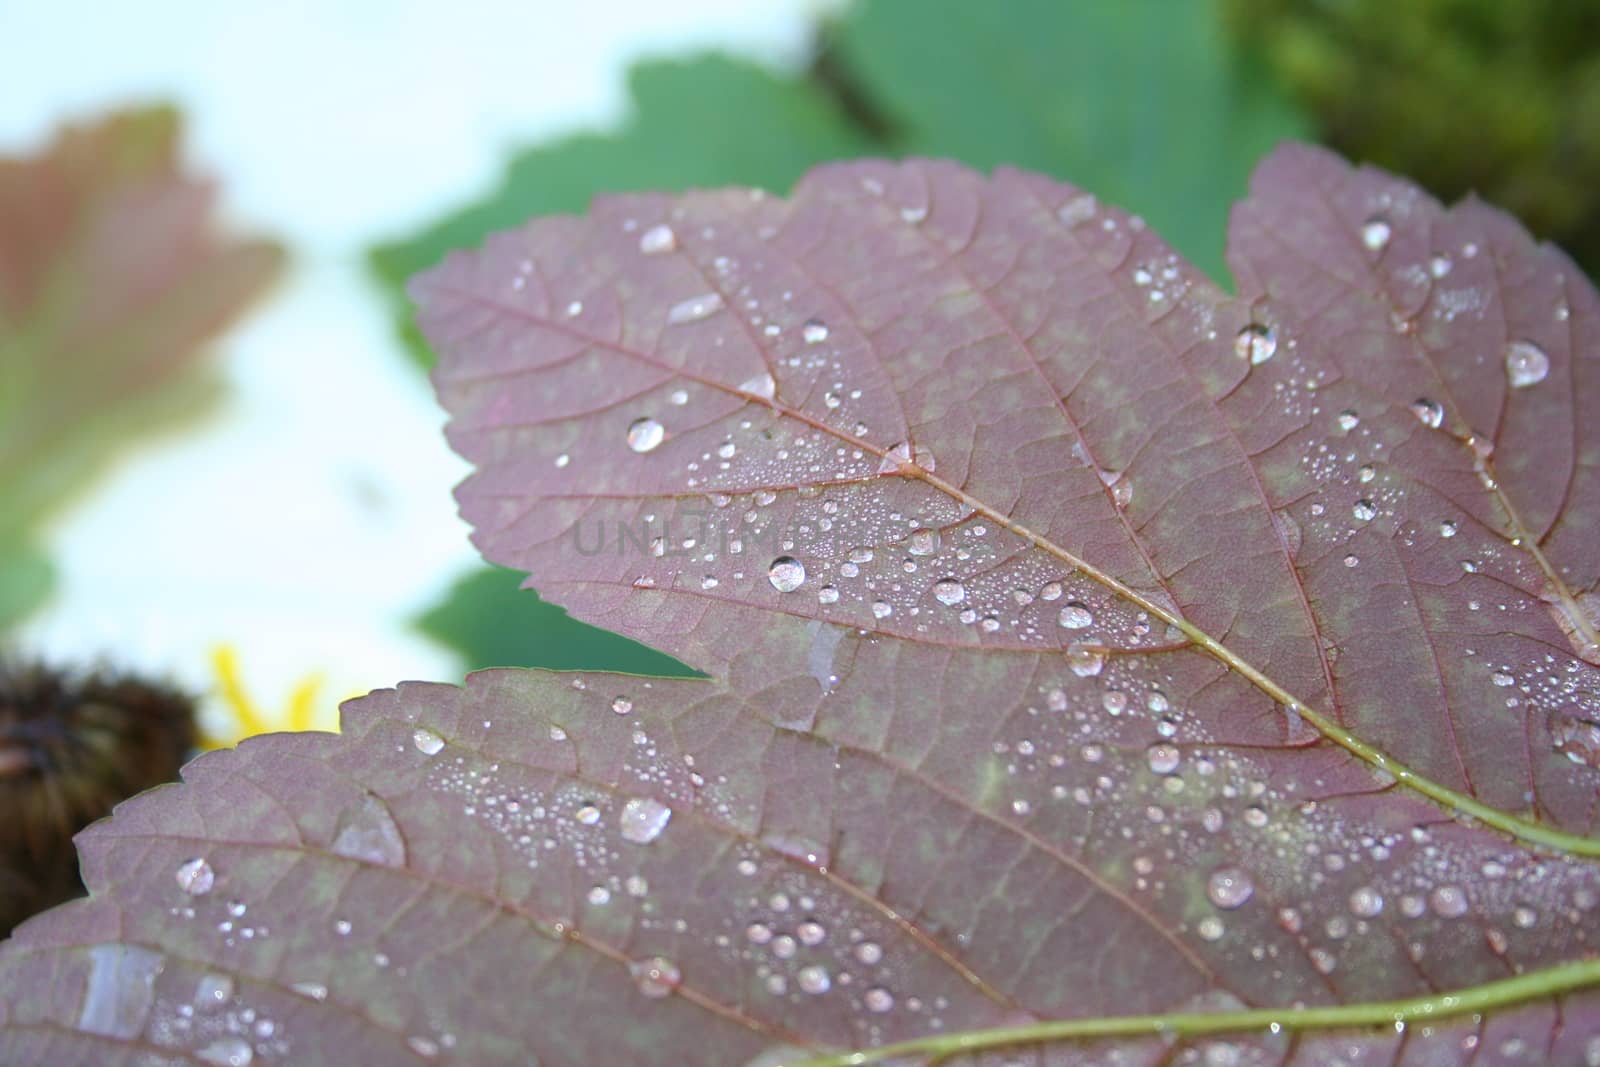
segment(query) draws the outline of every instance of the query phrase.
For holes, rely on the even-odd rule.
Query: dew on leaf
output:
[[[1383,250],[1389,242],[1392,232],[1389,222],[1383,218],[1375,217],[1363,224],[1360,231],[1362,243],[1369,251],[1378,252]]]
[[[620,832],[625,839],[634,843],[647,844],[656,840],[666,827],[672,816],[672,809],[652,798],[631,798],[625,804],[620,817]]]
[[[235,988],[233,977],[222,974],[205,974],[198,980],[193,999],[195,1005],[202,1009],[217,1007],[232,999]]]
[[[1458,530],[1458,524],[1452,520],[1445,520],[1440,523],[1439,530],[1441,537],[1448,538],[1454,537]]]
[[[1431,428],[1438,428],[1442,425],[1444,413],[1442,405],[1431,399],[1424,397],[1414,400],[1410,405],[1410,409],[1413,415],[1424,425]]]
[[[592,826],[598,824],[601,818],[601,813],[598,807],[592,804],[584,804],[577,808],[573,816],[579,824]]]
[[[1349,907],[1352,913],[1361,918],[1373,918],[1382,912],[1384,904],[1384,899],[1381,893],[1369,886],[1362,886],[1353,891],[1350,895],[1348,901]]]
[[[227,1035],[209,1043],[195,1052],[195,1057],[204,1063],[221,1067],[247,1067],[253,1062],[255,1054],[252,1045],[242,1037]]]
[[[628,447],[636,453],[647,453],[659,446],[665,440],[665,428],[661,423],[651,417],[641,417],[632,422],[627,430],[626,439]]]
[[[863,1003],[869,1012],[881,1014],[892,1010],[895,1002],[892,993],[883,987],[871,987],[863,995]]]
[[[808,344],[816,344],[825,341],[829,335],[829,328],[822,320],[814,318],[806,321],[802,327],[801,334],[804,341]]]
[[[1196,927],[1196,931],[1203,940],[1210,942],[1214,942],[1221,939],[1224,935],[1226,930],[1224,923],[1215,916],[1206,916],[1200,920]]]
[[[1271,359],[1277,351],[1278,343],[1276,331],[1272,327],[1258,323],[1251,323],[1242,328],[1236,336],[1234,345],[1236,354],[1243,359],[1248,359],[1251,364],[1262,364]]]
[[[1377,510],[1373,501],[1363,498],[1355,502],[1352,509],[1353,517],[1358,521],[1365,522],[1370,521],[1377,515]]]
[[[1070,601],[1061,608],[1058,617],[1060,626],[1070,629],[1081,629],[1089,627],[1094,622],[1094,617],[1085,604],[1080,601]]]
[[[947,605],[956,605],[965,599],[965,589],[962,583],[954,578],[944,578],[935,583],[933,587],[933,594],[940,603]]]
[[[1107,658],[1105,651],[1097,647],[1075,642],[1066,649],[1066,656],[1069,668],[1078,677],[1091,677],[1099,675],[1103,669]]]
[[[708,293],[686,299],[675,304],[668,310],[667,323],[677,325],[695,322],[707,318],[724,308],[724,301],[719,293]]]
[[[805,582],[806,572],[804,565],[792,556],[779,556],[773,560],[768,569],[768,579],[772,586],[780,592],[787,593],[797,589]]]
[[[634,961],[629,964],[629,970],[636,987],[644,996],[654,999],[664,998],[672,993],[681,983],[681,973],[675,963],[665,957],[655,956],[644,960]]]
[[[814,947],[822,943],[826,938],[826,928],[820,923],[814,920],[808,920],[797,925],[795,933],[800,943],[809,947]]]
[[[611,703],[611,710],[618,715],[629,715],[633,710],[633,704],[632,700],[625,696],[617,696]]]
[[[871,609],[875,618],[882,619],[890,616],[893,612],[893,607],[889,602],[882,600],[877,600],[872,603]]]
[[[1358,413],[1350,408],[1340,412],[1337,418],[1338,425],[1340,429],[1348,432],[1358,427],[1360,423],[1360,418]]]
[[[1253,895],[1254,885],[1250,875],[1239,867],[1226,867],[1213,872],[1208,879],[1207,888],[1207,896],[1216,907],[1227,910],[1237,909],[1246,903]]]
[[[1549,357],[1542,348],[1528,341],[1518,340],[1507,345],[1505,356],[1505,367],[1510,386],[1517,388],[1525,388],[1539,383],[1547,377],[1550,367]]]
[[[674,251],[677,247],[676,235],[670,226],[663,223],[648,228],[641,235],[639,241],[639,252],[648,255],[659,254]]]
[[[775,380],[771,373],[763,372],[744,381],[738,388],[743,392],[758,396],[771,401],[775,397],[776,389]],[[732,456],[731,443],[728,455]]]
[[[215,871],[204,857],[191,859],[181,864],[175,872],[175,878],[179,887],[186,893],[195,896],[205,895],[211,891],[215,882]]]
[[[914,556],[926,556],[937,552],[941,546],[942,539],[938,530],[924,527],[914,530],[910,536],[908,544],[908,551]]]
[[[1461,888],[1453,885],[1443,885],[1433,889],[1429,896],[1428,901],[1434,913],[1444,918],[1456,918],[1466,913],[1469,906],[1467,895]]]
[[[1175,745],[1161,743],[1149,746],[1146,751],[1146,760],[1152,772],[1164,775],[1173,773],[1180,766],[1181,756],[1179,749]]]
[[[802,991],[811,995],[818,995],[828,992],[832,986],[832,979],[828,969],[819,965],[810,965],[800,969],[796,976],[797,984]]]
[[[824,585],[818,589],[818,602],[825,605],[836,603],[839,599],[840,595],[838,590],[835,586],[829,585]]]
[[[871,966],[881,962],[883,955],[883,951],[880,945],[874,941],[866,940],[858,943],[853,947],[852,952],[857,961],[864,965]]]
[[[422,727],[418,727],[413,731],[412,740],[415,748],[425,755],[432,756],[437,754],[444,748],[444,740],[440,735],[429,729]]]

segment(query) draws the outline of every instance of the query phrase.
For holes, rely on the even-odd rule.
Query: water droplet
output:
[[[583,804],[574,813],[575,820],[582,825],[593,826],[601,820],[601,813],[597,806],[590,804]]]
[[[819,965],[810,965],[800,969],[796,976],[797,984],[802,991],[811,995],[818,995],[828,992],[832,986],[831,977],[827,969]]]
[[[631,423],[627,430],[626,439],[629,448],[637,453],[647,453],[659,446],[665,440],[665,430],[662,424],[650,417],[642,417]]]
[[[198,981],[193,999],[196,1006],[203,1010],[219,1006],[229,1001],[234,995],[235,985],[231,976],[220,974],[205,974]]]
[[[965,590],[963,584],[955,578],[944,578],[935,583],[933,587],[934,596],[941,603],[947,605],[954,605],[963,601],[965,597]]]
[[[586,897],[588,903],[594,906],[603,906],[610,902],[611,896],[610,890],[606,887],[601,885],[596,885],[589,890]]]
[[[881,600],[873,601],[872,608],[872,612],[875,618],[882,619],[890,616],[893,612],[893,606],[886,601]]]
[[[1356,521],[1367,522],[1376,517],[1377,511],[1374,502],[1368,499],[1360,499],[1353,504],[1352,513]]]
[[[1410,409],[1413,415],[1426,426],[1433,428],[1438,428],[1442,425],[1444,412],[1442,406],[1436,401],[1424,397],[1414,400],[1410,405]]]
[[[669,823],[672,815],[672,809],[652,798],[631,798],[626,803],[621,814],[620,831],[625,839],[634,843],[647,844],[657,839]]]
[[[415,748],[424,755],[433,756],[440,752],[444,746],[444,739],[439,735],[428,728],[418,727],[413,732],[412,738]]]
[[[1441,537],[1448,538],[1454,537],[1458,531],[1458,524],[1452,520],[1445,520],[1440,523],[1439,530]]]
[[[787,593],[799,588],[805,582],[806,572],[804,565],[792,556],[781,556],[774,559],[769,566],[768,575],[769,581],[774,588],[780,592]]]
[[[763,372],[748,379],[739,386],[741,391],[771,400],[775,397],[776,387],[775,379],[769,372]],[[731,450],[727,455],[732,455]]]
[[[838,602],[840,595],[838,589],[831,585],[824,585],[818,591],[818,601],[822,604],[832,604]]]
[[[1084,603],[1074,600],[1068,602],[1059,612],[1059,625],[1068,629],[1081,629],[1089,627],[1094,621],[1093,615]]]
[[[1214,916],[1206,916],[1200,920],[1196,927],[1197,934],[1205,941],[1212,942],[1219,940],[1225,933],[1225,926],[1221,920]]]
[[[1491,680],[1494,685],[1498,687],[1507,687],[1511,686],[1515,683],[1515,679],[1513,675],[1504,671],[1495,671],[1491,676]]]
[[[925,527],[914,530],[910,536],[908,546],[909,553],[916,556],[926,556],[937,552],[941,546],[942,540],[939,530]]]
[[[629,970],[637,988],[644,996],[654,999],[666,997],[673,992],[681,982],[681,973],[675,963],[663,957],[656,956],[644,960],[634,961],[629,964]]]
[[[254,1051],[250,1043],[242,1038],[230,1035],[219,1038],[197,1051],[194,1056],[203,1062],[221,1067],[248,1067],[254,1060]]]
[[[1226,867],[1212,873],[1207,883],[1207,896],[1216,907],[1227,910],[1239,908],[1249,900],[1253,894],[1254,888],[1253,881],[1247,872],[1237,867]]]
[[[1073,197],[1064,203],[1057,211],[1058,218],[1065,226],[1072,227],[1095,216],[1097,208],[1096,198],[1091,194],[1084,193]]]
[[[625,696],[617,696],[611,703],[611,709],[615,714],[622,715],[626,715],[632,712],[634,706],[632,700]]]
[[[204,895],[212,890],[215,880],[215,874],[213,869],[205,858],[201,857],[188,860],[179,866],[175,873],[177,884],[184,892],[194,896]]]
[[[1179,749],[1175,746],[1170,744],[1156,744],[1149,747],[1146,751],[1147,764],[1154,773],[1164,775],[1173,773],[1180,766],[1181,756]]]
[[[708,293],[681,301],[670,308],[667,317],[668,323],[673,325],[690,323],[704,319],[721,310],[724,305],[723,297],[716,293]]]
[[[871,987],[863,995],[863,1003],[869,1012],[881,1014],[890,1011],[895,1003],[893,995],[886,989],[882,987]]]
[[[340,815],[336,834],[329,847],[334,854],[376,865],[395,868],[403,867],[406,862],[406,848],[404,838],[387,804],[371,792],[363,792],[359,800],[347,807]],[[241,903],[238,914],[244,913]]]
[[[855,945],[852,952],[858,962],[868,966],[877,965],[883,959],[883,951],[880,945],[874,941],[866,940]]]
[[[1272,327],[1257,323],[1251,323],[1240,330],[1236,336],[1234,345],[1236,353],[1240,358],[1248,359],[1252,364],[1261,364],[1271,359],[1277,350],[1277,333]]]
[[[808,344],[816,344],[824,341],[829,337],[829,327],[819,319],[814,318],[805,322],[801,331],[802,338]]]
[[[1367,221],[1361,228],[1361,239],[1363,244],[1369,251],[1378,252],[1383,250],[1387,246],[1392,232],[1390,224],[1384,219],[1376,217]]]
[[[297,994],[311,1000],[320,1002],[326,1000],[329,992],[326,984],[308,981],[291,983],[290,989]]]
[[[1360,561],[1358,555],[1351,553],[1344,556],[1342,560],[1345,567],[1350,568],[1354,568],[1358,566]]]
[[[1545,380],[1550,368],[1550,360],[1542,348],[1530,342],[1520,340],[1512,342],[1506,347],[1505,366],[1510,385],[1516,388],[1524,388]]]
[[[1022,798],[1017,798],[1012,801],[1010,806],[1014,814],[1020,817],[1030,815],[1032,808],[1030,802]]]
[[[676,235],[670,226],[666,224],[659,224],[646,229],[641,235],[639,241],[639,249],[641,253],[648,255],[664,253],[674,251],[677,247]]]
[[[1066,649],[1066,656],[1069,668],[1079,677],[1091,677],[1099,675],[1103,669],[1106,661],[1106,652],[1096,647],[1075,642]]]
[[[1436,887],[1429,896],[1429,903],[1435,913],[1444,918],[1456,918],[1467,912],[1469,904],[1467,896],[1461,888],[1451,885]]]
[[[796,935],[801,943],[809,947],[814,947],[822,943],[826,938],[826,928],[820,923],[814,920],[808,920],[799,924],[796,929]]]
[[[1369,886],[1363,886],[1353,891],[1348,898],[1348,904],[1351,912],[1360,918],[1371,918],[1380,914],[1384,906],[1384,899],[1381,893]]]
[[[1446,256],[1441,253],[1432,257],[1429,266],[1430,272],[1434,278],[1442,278],[1449,274],[1453,266],[1452,261]]]

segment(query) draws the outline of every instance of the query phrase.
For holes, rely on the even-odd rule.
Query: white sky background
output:
[[[23,629],[22,646],[69,662],[99,656],[169,675],[200,691],[211,685],[206,652],[223,640],[238,646],[249,692],[271,708],[280,705],[296,679],[321,670],[329,722],[335,700],[407,678],[458,680],[462,666],[405,625],[476,561],[449,491],[466,470],[442,442],[442,420],[423,376],[401,355],[384,306],[366,275],[362,254],[376,240],[406,235],[495,187],[513,148],[576,129],[614,125],[625,113],[624,69],[633,59],[720,47],[780,66],[802,60],[823,0],[614,0],[610,2],[290,2],[0,0],[0,153],[36,150],[61,119],[86,118],[132,100],[173,100],[183,109],[189,165],[221,180],[223,217],[231,230],[276,236],[293,256],[287,279],[217,347],[230,395],[217,414],[197,429],[138,447],[52,528],[48,546],[60,573],[56,598]]]

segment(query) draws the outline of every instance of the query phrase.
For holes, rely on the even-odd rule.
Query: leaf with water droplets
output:
[[[586,218],[543,219],[450,260],[415,285],[455,446],[478,467],[459,495],[480,547],[582,617],[656,644],[711,675],[706,681],[493,672],[459,689],[411,684],[352,705],[340,739],[274,738],[193,764],[188,786],[147,796],[84,838],[92,900],[28,926],[0,958],[9,1015],[0,1053],[85,1039],[74,1019],[94,952],[145,951],[114,985],[120,1030],[152,1042],[202,967],[303,1026],[295,1055],[338,1055],[340,1024],[381,1050],[482,1062],[766,1065],[985,1062],[1000,1049],[1027,1062],[1572,1062],[1600,1053],[1600,843],[1595,832],[1595,546],[1596,296],[1562,259],[1480,204],[1445,210],[1402,182],[1293,146],[1268,158],[1233,222],[1238,297],[1224,293],[1115,208],[1082,219],[1081,190],[1010,170],[985,178],[949,163],[860,163],[817,170],[785,201],[735,191],[601,199]],[[1550,363],[1540,382],[1512,382],[1506,346],[1535,343]],[[352,823],[401,846],[369,859],[329,846]],[[203,855],[214,884],[195,897],[174,873]],[[638,233],[663,224],[676,234],[671,254],[641,250]],[[629,443],[640,418],[669,429],[645,452]],[[347,952],[308,916],[352,922]],[[673,323],[671,309],[710,295],[715,309]],[[1379,214],[1389,229],[1377,250],[1362,229]]]

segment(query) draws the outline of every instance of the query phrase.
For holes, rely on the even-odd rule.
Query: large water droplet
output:
[[[1181,756],[1179,749],[1175,746],[1170,744],[1155,744],[1146,749],[1146,759],[1151,770],[1155,773],[1164,775],[1173,773],[1180,766]]]
[[[1437,401],[1424,397],[1417,399],[1410,404],[1410,409],[1413,415],[1426,426],[1433,428],[1438,428],[1442,425],[1444,412],[1442,407]]]
[[[666,997],[676,989],[681,982],[681,972],[675,963],[664,957],[656,956],[644,960],[634,961],[629,964],[629,969],[636,986],[644,996],[655,999]]]
[[[668,224],[659,224],[646,229],[641,235],[639,241],[639,249],[641,253],[648,255],[664,253],[674,251],[677,247],[676,235]]]
[[[1253,894],[1254,888],[1253,881],[1248,873],[1237,867],[1225,867],[1212,873],[1207,883],[1207,896],[1216,907],[1227,910],[1239,908],[1249,900]]]
[[[1234,345],[1236,353],[1240,358],[1248,359],[1252,364],[1261,364],[1271,359],[1276,352],[1278,343],[1276,332],[1272,327],[1258,323],[1251,323],[1240,330],[1236,336]]]
[[[775,397],[776,384],[773,375],[767,372],[763,372],[748,379],[739,386],[741,391],[770,400]]]
[[[829,327],[819,319],[812,318],[803,324],[801,332],[803,340],[808,344],[816,344],[826,340],[829,335]]]
[[[1369,251],[1378,252],[1384,249],[1389,242],[1392,232],[1390,224],[1384,219],[1376,217],[1367,221],[1361,228],[1361,239],[1363,244]]]
[[[444,746],[444,740],[440,735],[427,728],[418,727],[413,732],[413,744],[418,751],[429,756],[436,755]]]
[[[723,297],[716,293],[708,293],[681,301],[670,308],[667,317],[668,324],[686,324],[704,319],[721,310],[724,305]]]
[[[1069,668],[1078,677],[1091,677],[1099,675],[1103,669],[1106,661],[1106,653],[1101,648],[1075,642],[1066,649],[1066,656]]]
[[[647,844],[657,839],[669,823],[672,815],[672,809],[652,798],[632,798],[627,801],[622,811],[620,822],[620,832],[625,839],[634,843]]]
[[[940,532],[936,529],[923,527],[915,530],[910,534],[908,549],[911,555],[922,556],[931,555],[939,550],[942,540]]]
[[[361,799],[341,813],[336,834],[330,846],[331,851],[342,856],[386,867],[404,867],[406,860],[406,849],[403,837],[387,804],[368,791]]]
[[[1059,623],[1062,627],[1070,629],[1081,629],[1089,627],[1094,622],[1093,615],[1084,603],[1074,600],[1069,602],[1059,611]]]
[[[817,995],[825,993],[831,989],[832,983],[831,977],[827,969],[819,965],[810,965],[800,969],[796,976],[797,983],[802,991],[808,994]]]
[[[805,566],[792,556],[781,556],[774,559],[769,567],[768,576],[771,585],[780,592],[792,592],[804,583],[806,576]]]
[[[895,1002],[892,993],[883,987],[871,987],[863,995],[863,1003],[869,1012],[881,1014],[890,1011],[893,1007]]]
[[[630,424],[626,436],[628,447],[636,453],[647,453],[659,446],[665,438],[665,428],[661,423],[651,417],[641,417]]]
[[[1530,342],[1520,340],[1511,342],[1506,348],[1505,359],[1506,372],[1511,386],[1518,388],[1531,386],[1545,379],[1550,369],[1550,360],[1542,348]]]
[[[1437,886],[1429,895],[1429,903],[1436,915],[1446,918],[1455,918],[1465,914],[1469,906],[1467,895],[1461,888],[1451,885]]]
[[[215,880],[215,874],[213,869],[205,858],[201,857],[188,860],[179,866],[175,873],[176,882],[184,892],[193,895],[204,895],[212,890]]]
[[[254,1060],[254,1051],[250,1043],[242,1038],[230,1035],[222,1037],[208,1044],[195,1052],[196,1058],[205,1063],[225,1067],[248,1067]]]
[[[965,590],[963,584],[955,578],[944,578],[934,584],[933,591],[935,598],[941,603],[948,605],[954,605],[963,601],[965,597]]]
[[[1377,514],[1376,506],[1373,501],[1366,499],[1360,499],[1353,504],[1352,512],[1354,519],[1363,522],[1371,521]]]
[[[1351,893],[1348,901],[1351,912],[1360,918],[1371,918],[1380,914],[1384,906],[1384,899],[1381,893],[1369,886],[1362,886]]]

